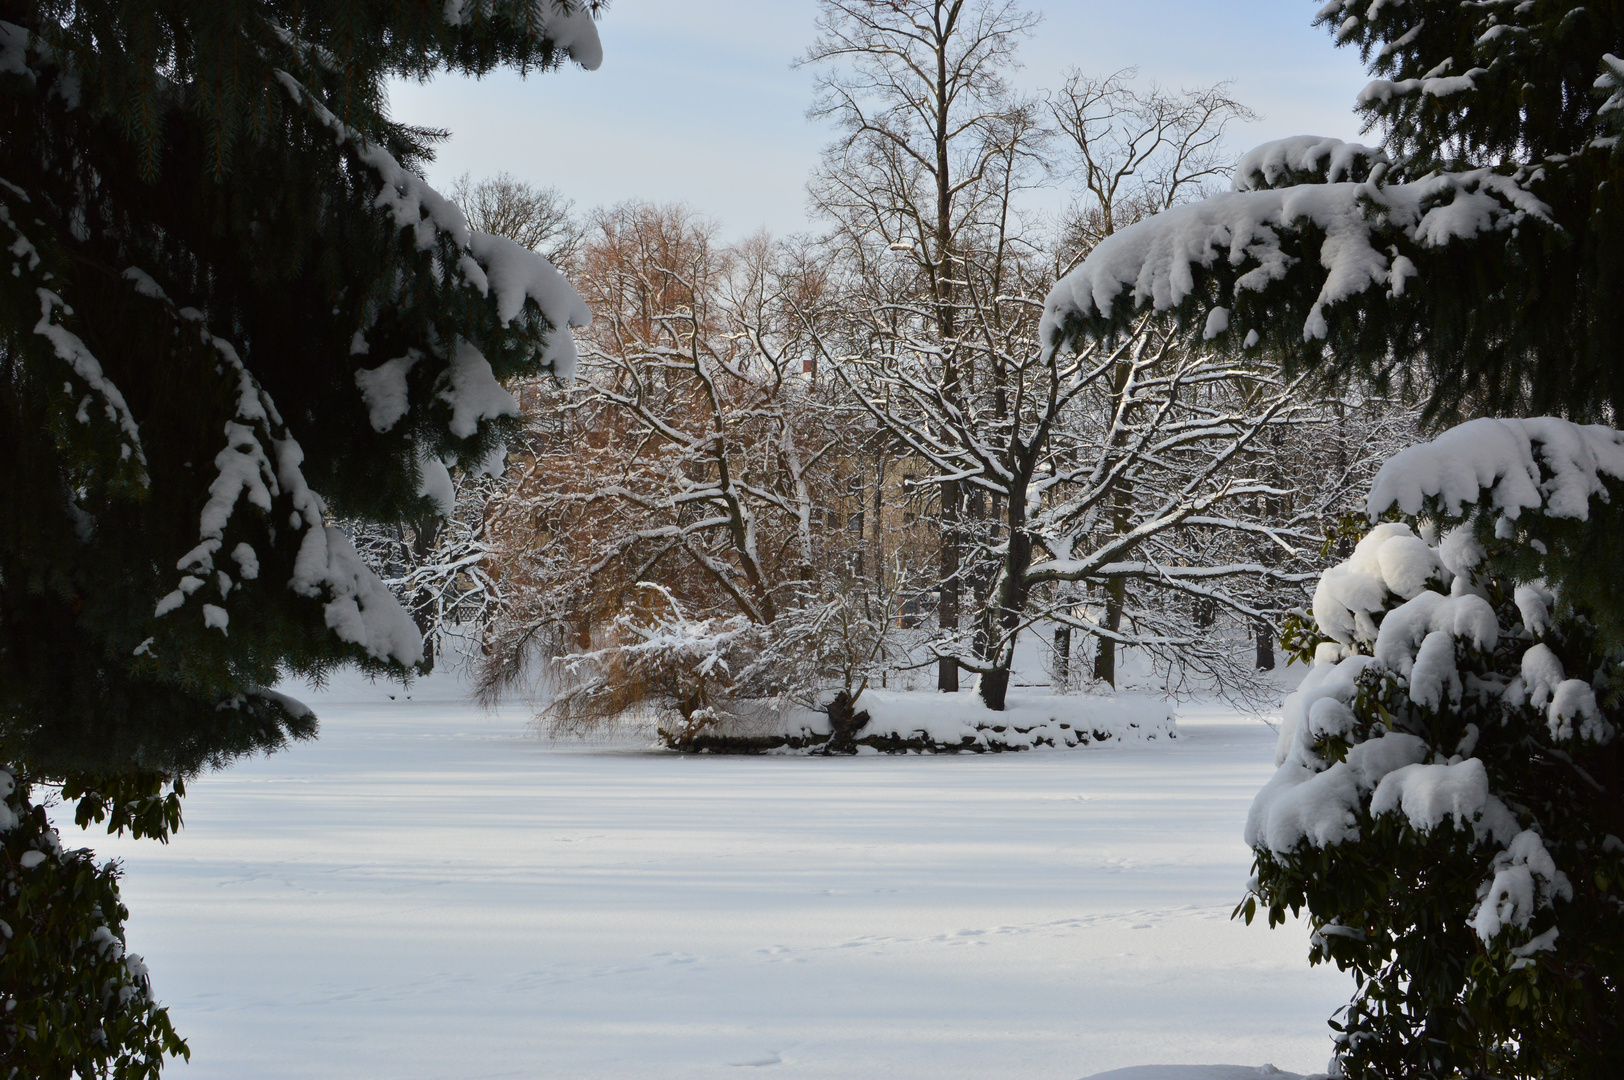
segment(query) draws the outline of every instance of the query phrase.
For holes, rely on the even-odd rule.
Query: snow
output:
[[[519,401],[496,380],[490,364],[476,346],[466,341],[458,341],[453,351],[449,367],[442,377],[443,384],[437,395],[452,406],[453,415],[449,425],[451,432],[459,438],[470,438],[477,433],[479,420],[520,415]]]
[[[388,432],[406,415],[410,408],[407,379],[410,370],[423,356],[414,348],[406,355],[387,361],[373,369],[358,369],[355,378],[372,427],[380,433]]]
[[[1347,645],[1357,640],[1371,643],[1378,636],[1372,615],[1387,608],[1390,595],[1409,600],[1426,594],[1426,586],[1434,581],[1447,584],[1450,576],[1437,553],[1403,523],[1384,523],[1376,526],[1357,544],[1350,558],[1324,571],[1316,587],[1312,607],[1315,620],[1324,633]]]
[[[1565,679],[1552,690],[1548,716],[1548,723],[1553,739],[1566,740],[1574,737],[1573,720],[1579,719],[1578,736],[1582,739],[1603,744],[1610,742],[1615,732],[1614,726],[1601,715],[1593,688],[1588,682],[1578,679]]]
[[[286,1078],[702,1078],[760,1069],[782,1077],[1066,1080],[1153,1062],[1185,1063],[1125,1074],[1138,1080],[1252,1080],[1266,1061],[1301,1075],[1322,1069],[1331,1051],[1325,1020],[1352,995],[1347,975],[1307,965],[1308,929],[1298,921],[1273,931],[1230,920],[1253,857],[1239,837],[1249,798],[1270,772],[1271,730],[1215,705],[1180,709],[1179,738],[1062,753],[834,758],[682,756],[626,745],[549,744],[529,735],[523,710],[482,714],[457,699],[458,687],[438,674],[406,691],[342,675],[309,700],[323,719],[321,739],[189,783],[185,827],[168,846],[70,830],[71,840],[124,860],[131,951],[145,954],[155,988],[194,1055],[165,1069],[171,1080]]]
[[[360,646],[371,656],[382,661],[394,660],[409,666],[422,662],[423,646],[420,632],[393,594],[362,561],[344,530],[331,526],[318,526],[308,530],[295,562],[294,588],[305,596],[329,596],[324,605],[324,622],[340,639]]]
[[[57,294],[45,288],[37,288],[41,314],[32,332],[47,339],[58,357],[67,363],[73,371],[103,402],[103,413],[120,431],[127,450],[145,470],[145,457],[138,424],[121,391],[106,375],[99,361],[80,338],[56,321],[57,311],[66,316],[72,316],[72,308]],[[89,422],[82,405],[78,416],[81,422]],[[26,240],[19,231],[19,240]],[[11,224],[8,214],[5,223]]]
[[[1262,144],[1242,156],[1235,168],[1233,187],[1238,192],[1277,187],[1291,176],[1312,173],[1325,183],[1363,180],[1375,164],[1390,164],[1390,158],[1383,150],[1328,137],[1314,136],[1295,136]]]
[[[1494,862],[1495,876],[1484,890],[1479,907],[1472,920],[1473,927],[1482,941],[1488,943],[1507,926],[1526,928],[1531,917],[1540,907],[1549,907],[1555,898],[1572,899],[1572,886],[1566,875],[1557,869],[1540,836],[1532,831],[1522,831],[1517,834],[1505,850],[1497,855]],[[1554,935],[1540,935],[1521,947],[1520,955],[1529,955],[1544,948],[1554,948]]]
[[[571,284],[545,259],[507,237],[473,231],[469,239],[470,248],[485,270],[490,289],[495,294],[499,316],[505,325],[518,317],[527,299],[533,299],[554,325],[588,326],[592,318],[590,310]],[[566,376],[576,371],[577,356],[572,336],[566,332],[550,335],[542,359],[554,371]],[[562,322],[554,316],[554,312],[565,313]]]
[[[567,3],[536,3],[530,6],[530,18],[534,20],[535,36],[549,38],[575,62],[588,70],[597,70],[602,62],[602,48],[597,29],[590,12],[582,0],[567,0]],[[480,0],[445,0],[444,19],[452,25],[460,26],[467,20],[481,18],[487,6]]]
[[[1417,94],[1441,98],[1476,90],[1475,78],[1488,73],[1486,68],[1474,68],[1458,76],[1434,76],[1420,79],[1390,80],[1381,79],[1373,80],[1359,92],[1357,103],[1362,106],[1378,103],[1385,104],[1395,98]]]
[[[252,546],[244,542],[236,545],[231,553],[231,557],[238,566],[240,576],[245,580],[252,580],[257,579],[259,572],[259,564],[257,555]]]
[[[1118,301],[1163,312],[1177,308],[1195,292],[1195,271],[1224,259],[1240,273],[1235,282],[1236,292],[1259,291],[1285,278],[1297,261],[1282,246],[1282,237],[1307,227],[1324,234],[1319,259],[1325,278],[1301,332],[1304,341],[1324,339],[1330,333],[1324,309],[1374,288],[1401,292],[1415,265],[1392,250],[1393,232],[1422,247],[1440,247],[1487,232],[1512,230],[1528,218],[1548,219],[1549,209],[1510,178],[1484,170],[1432,175],[1409,183],[1382,185],[1379,165],[1368,182],[1311,183],[1276,189],[1240,190],[1169,209],[1121,230],[1101,242],[1081,264],[1056,283],[1047,296],[1039,334],[1048,347],[1057,347],[1068,318],[1111,318]],[[1274,151],[1266,147],[1260,160],[1268,163]]]
[[[1375,480],[1366,507],[1373,518],[1394,506],[1407,515],[1419,514],[1434,499],[1450,517],[1461,517],[1466,506],[1486,504],[1513,521],[1525,510],[1540,509],[1550,517],[1587,520],[1592,496],[1608,497],[1603,479],[1624,480],[1624,432],[1601,425],[1582,425],[1550,416],[1525,419],[1481,418],[1453,427],[1432,441],[1403,450],[1383,466]]]
[[[0,74],[12,74],[27,77],[32,83],[33,75],[27,63],[27,51],[30,35],[26,29],[18,25],[5,21],[0,21]]]
[[[1401,812],[1413,828],[1422,833],[1434,831],[1452,817],[1458,827],[1471,825],[1479,838],[1488,837],[1503,843],[1510,841],[1519,831],[1509,810],[1489,791],[1487,771],[1480,758],[1468,758],[1457,763],[1410,764],[1394,770],[1382,778],[1370,800],[1369,810],[1373,816],[1395,811]]]
[[[1409,695],[1413,703],[1436,712],[1446,705],[1458,705],[1461,700],[1463,687],[1455,661],[1455,637],[1445,629],[1427,633],[1416,653],[1409,674]]]
[[[1624,109],[1624,60],[1608,52],[1602,56],[1604,71],[1594,84],[1596,89],[1613,91],[1608,98],[1597,110],[1599,115]]]
[[[1473,593],[1445,596],[1437,592],[1425,591],[1388,612],[1381,625],[1374,647],[1376,659],[1402,676],[1409,677],[1423,645],[1432,633],[1442,633],[1484,652],[1492,650],[1499,640],[1499,627],[1493,608],[1486,599]]]
[[[1550,628],[1551,610],[1555,602],[1555,593],[1541,580],[1516,585],[1514,589],[1514,602],[1519,611],[1525,628],[1530,634],[1539,635],[1547,633]]]
[[[1521,663],[1521,675],[1529,703],[1538,708],[1546,707],[1556,689],[1564,681],[1565,673],[1561,661],[1549,647],[1543,644],[1536,644],[1524,652]]]
[[[442,460],[428,455],[420,455],[418,459],[419,477],[416,494],[428,498],[435,506],[441,517],[449,519],[456,511],[456,489],[448,468]]]

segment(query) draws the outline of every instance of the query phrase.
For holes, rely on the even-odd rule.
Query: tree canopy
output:
[[[266,688],[288,671],[317,675],[344,661],[403,675],[423,658],[418,632],[329,517],[390,521],[436,513],[450,463],[496,468],[519,411],[502,380],[574,367],[569,327],[590,318],[575,292],[547,261],[508,239],[479,232],[418,173],[441,134],[387,116],[386,81],[450,71],[477,76],[503,65],[531,72],[601,60],[591,5],[572,0],[392,0],[314,5],[282,0],[3,0],[0,4],[0,358],[0,607],[0,754],[35,776],[141,772],[178,774],[314,732],[314,716]]]

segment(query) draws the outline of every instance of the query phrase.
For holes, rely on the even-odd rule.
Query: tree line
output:
[[[838,129],[807,189],[819,227],[811,235],[722,242],[720,225],[686,208],[633,202],[573,217],[558,193],[503,176],[458,188],[465,209],[482,228],[534,235],[567,269],[594,311],[573,385],[533,383],[523,390],[532,425],[503,486],[478,491],[483,570],[459,578],[470,601],[421,621],[481,615],[484,693],[548,677],[552,721],[571,729],[646,705],[667,711],[678,744],[740,708],[773,699],[844,707],[872,681],[934,669],[936,689],[955,692],[969,673],[989,709],[1004,708],[1017,639],[1041,626],[1057,685],[1118,682],[1122,649],[1138,649],[1172,690],[1206,687],[1257,699],[1282,620],[1301,606],[1338,527],[1381,457],[1417,430],[1401,379],[1331,386],[1288,371],[1271,355],[1213,344],[1209,325],[1151,313],[1077,350],[1056,350],[1041,339],[1044,298],[1055,282],[1124,226],[1215,191],[1232,173],[1223,134],[1251,114],[1222,86],[1175,92],[1143,83],[1129,70],[1096,79],[1075,71],[1041,98],[1018,95],[1007,80],[1033,16],[1012,5],[834,5],[825,6],[816,43],[800,60],[820,72],[813,111]],[[1025,197],[1038,186],[1064,186],[1071,204],[1058,221],[1032,212]],[[468,548],[453,542],[433,565],[465,565]],[[442,592],[425,584],[407,598],[421,609]]]

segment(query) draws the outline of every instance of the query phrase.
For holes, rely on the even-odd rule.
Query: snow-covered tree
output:
[[[517,404],[502,380],[574,367],[570,327],[589,318],[576,292],[546,260],[510,240],[478,231],[419,175],[434,134],[386,118],[388,79],[600,62],[591,6],[569,0],[426,0],[374,5],[186,0],[149,4],[70,0],[6,0],[0,21],[0,463],[0,759],[12,765],[19,791],[53,779],[119,827],[154,788],[216,763],[315,734],[315,716],[267,687],[288,671],[317,675],[342,662],[403,675],[423,660],[419,631],[330,517],[397,521],[431,511],[447,481],[446,461],[489,461],[518,429]],[[11,978],[27,949],[16,941],[0,958],[0,985],[20,999],[46,991]],[[91,1055],[107,1068],[123,1051],[107,1026]],[[161,1051],[161,1031],[147,1027],[129,1036]],[[91,1046],[92,1031],[64,1035]]]
[[[1621,806],[1614,741],[1618,655],[1624,646],[1624,575],[1613,551],[1619,530],[1616,431],[1546,420],[1476,421],[1395,462],[1374,487],[1373,512],[1397,504],[1406,522],[1385,524],[1322,581],[1307,642],[1327,637],[1284,746],[1282,772],[1260,798],[1249,834],[1259,854],[1259,893],[1274,920],[1305,905],[1318,927],[1314,954],[1352,966],[1361,982],[1340,1042],[1341,1066],[1356,1076],[1607,1075],[1618,1056],[1619,901],[1612,858]],[[1107,237],[1046,298],[1044,347],[1061,351],[1124,332],[1148,312],[1176,318],[1189,334],[1285,358],[1288,370],[1412,387],[1437,419],[1492,410],[1556,409],[1575,419],[1615,419],[1624,391],[1618,354],[1619,230],[1624,17],[1614,6],[1540,1],[1458,4],[1435,0],[1331,0],[1318,15],[1345,42],[1356,42],[1375,76],[1359,103],[1385,142],[1377,148],[1306,136],[1264,145],[1242,158],[1230,192],[1169,209]]]
[[[465,463],[449,457],[445,476],[434,470],[424,486],[428,501],[406,520],[390,522],[342,521],[363,560],[379,575],[408,611],[424,640],[425,665],[431,668],[454,641],[470,642],[486,633],[500,610],[502,595],[488,562],[487,520],[493,512],[493,500],[503,497],[512,483],[503,481],[505,462],[499,454]],[[576,260],[585,231],[584,222],[572,214],[573,203],[552,187],[541,187],[503,173],[474,182],[466,173],[454,182],[451,196],[474,230],[508,239],[543,256],[555,266],[567,268]],[[525,386],[513,384],[523,410]]]
[[[1296,643],[1314,666],[1285,709],[1275,777],[1254,802],[1246,830],[1258,873],[1242,911],[1249,921],[1262,905],[1272,925],[1306,906],[1314,931],[1311,957],[1353,971],[1358,992],[1337,1029],[1339,1067],[1349,1078],[1612,1076],[1624,1054],[1624,788],[1617,737],[1624,720],[1624,650],[1600,631],[1618,597],[1572,589],[1573,567],[1616,556],[1619,499],[1624,498],[1624,432],[1542,418],[1471,421],[1394,457],[1376,477],[1367,508],[1379,523],[1318,583],[1311,620]]]
[[[1011,0],[821,0],[817,38],[800,62],[818,67],[817,97],[809,115],[833,120],[841,130],[810,186],[814,208],[834,225],[834,244],[848,260],[893,280],[926,324],[917,331],[943,343],[960,335],[961,298],[955,257],[989,190],[988,171],[1016,138],[1025,141],[1031,130],[1029,111],[1018,102],[1007,82],[1018,43],[1037,25],[1038,16]],[[957,632],[962,612],[965,492],[955,475],[938,478],[939,571],[937,617],[943,631]],[[965,375],[955,364],[953,350],[934,350],[941,362],[930,378],[951,393]],[[939,661],[938,688],[947,692],[959,689],[959,667],[950,655]],[[909,272],[899,276],[882,264],[888,258],[906,265]]]
[[[1181,94],[1136,88],[1124,73],[1099,81],[1074,73],[1046,104],[1063,138],[1057,152],[1029,108],[1009,106],[985,125],[976,172],[958,191],[949,291],[939,298],[912,258],[886,259],[886,251],[912,239],[909,217],[894,209],[920,193],[866,159],[826,166],[813,191],[830,202],[837,228],[827,242],[841,295],[828,318],[806,320],[825,367],[839,377],[895,445],[946,491],[958,491],[958,554],[940,570],[962,584],[969,619],[947,618],[933,647],[955,666],[977,672],[987,705],[1002,709],[1017,637],[1040,617],[1060,624],[1059,652],[1069,658],[1073,628],[1085,635],[1095,678],[1115,683],[1117,648],[1132,645],[1151,654],[1176,683],[1187,673],[1239,690],[1253,682],[1232,638],[1214,620],[1270,642],[1277,617],[1303,600],[1327,520],[1337,516],[1359,470],[1383,441],[1348,437],[1330,402],[1320,401],[1268,355],[1243,355],[1188,338],[1171,318],[1145,313],[1106,344],[1087,344],[1073,355],[1045,349],[1040,338],[1042,301],[1057,267],[1032,244],[1046,230],[1019,212],[1021,190],[1047,178],[1064,177],[1077,187],[1061,247],[1085,253],[1127,223],[1204,191],[1207,181],[1228,171],[1217,146],[1226,124],[1247,114],[1221,87]],[[1293,472],[1285,459],[1305,442],[1305,424],[1324,448],[1352,451],[1338,471]],[[940,332],[942,307],[951,309],[952,334]]]
[[[1232,192],[1171,210],[1117,234],[1056,287],[1049,300],[1048,334],[1063,340],[1128,325],[1142,308],[1175,312],[1192,325],[1221,309],[1230,333],[1310,367],[1331,366],[1375,376],[1414,375],[1438,415],[1556,410],[1578,418],[1606,418],[1624,402],[1623,325],[1616,297],[1624,256],[1615,240],[1624,221],[1624,150],[1619,139],[1624,110],[1624,14],[1614,6],[1551,0],[1459,4],[1451,0],[1332,0],[1317,16],[1344,43],[1356,44],[1376,77],[1358,96],[1368,123],[1386,137],[1379,148],[1303,136],[1259,147],[1242,161]]]
[[[491,564],[488,522],[493,503],[506,489],[502,478],[460,467],[453,469],[450,482],[430,516],[416,518],[413,523],[340,523],[351,532],[358,554],[400,601],[423,637],[425,666],[430,668],[460,642],[473,642],[498,616],[504,599]]]
[[[581,376],[573,387],[528,389],[543,406],[522,452],[515,453],[515,482],[493,511],[492,531],[506,608],[488,637],[484,684],[490,694],[539,670],[552,680],[550,714],[559,728],[577,731],[645,705],[677,714],[666,725],[674,744],[687,745],[738,701],[790,696],[817,702],[821,690],[841,688],[865,661],[842,662],[834,630],[850,630],[879,652],[889,612],[858,620],[847,609],[859,580],[849,537],[852,418],[813,371],[797,311],[817,304],[818,278],[780,246],[763,237],[722,245],[713,226],[679,207],[627,204],[596,213],[582,251],[578,279],[597,316],[583,336]],[[845,653],[864,654],[854,637]]]

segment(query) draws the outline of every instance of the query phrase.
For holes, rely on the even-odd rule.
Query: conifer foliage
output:
[[[1173,209],[1116,232],[1049,293],[1043,331],[1048,348],[1124,331],[1146,309],[1177,315],[1190,331],[1338,374],[1407,380],[1425,391],[1434,420],[1486,412],[1557,412],[1569,418],[1474,419],[1393,458],[1376,479],[1368,509],[1377,523],[1347,561],[1325,572],[1296,642],[1315,665],[1287,708],[1276,776],[1255,800],[1247,831],[1259,872],[1240,915],[1306,910],[1315,931],[1311,956],[1353,971],[1358,991],[1337,1027],[1339,1077],[1611,1077],[1624,1051],[1621,1017],[1624,797],[1619,758],[1624,577],[1618,553],[1624,433],[1583,419],[1616,423],[1624,392],[1620,326],[1624,8],[1549,0],[1331,0],[1317,14],[1341,42],[1356,45],[1375,76],[1358,104],[1383,139],[1379,148],[1308,136],[1267,144],[1241,159],[1232,191]]]
[[[288,671],[317,675],[342,662],[403,675],[424,658],[419,631],[332,521],[424,519],[440,507],[449,464],[494,468],[520,411],[503,380],[574,369],[570,328],[590,319],[578,295],[547,260],[506,238],[479,232],[417,173],[439,135],[386,116],[386,80],[513,67],[525,72],[600,62],[593,3],[585,0],[360,0],[317,4],[280,0],[0,0],[0,536],[0,760],[10,764],[22,816],[33,784],[59,782],[85,818],[125,824],[199,768],[315,734],[315,716],[267,687]],[[115,1028],[103,1025],[82,1074],[116,1065]],[[91,1038],[69,1027],[4,1028],[5,1039]],[[12,940],[2,984],[21,1001],[43,989],[9,978],[21,947]],[[73,862],[21,854],[24,881]],[[147,832],[162,837],[179,822],[178,810]],[[14,825],[1,863],[11,879]]]
[[[1602,419],[1624,404],[1623,314],[1615,301],[1624,278],[1624,253],[1616,239],[1624,225],[1624,150],[1618,141],[1624,108],[1624,12],[1617,3],[1330,0],[1317,15],[1341,42],[1356,46],[1376,77],[1359,95],[1359,108],[1383,142],[1378,149],[1307,137],[1259,148],[1236,171],[1236,191],[1124,230],[1050,295],[1050,332],[1065,336],[1127,325],[1140,306],[1176,311],[1194,323],[1221,307],[1228,335],[1281,351],[1301,364],[1391,374],[1419,373],[1438,414],[1554,412],[1582,419]]]

